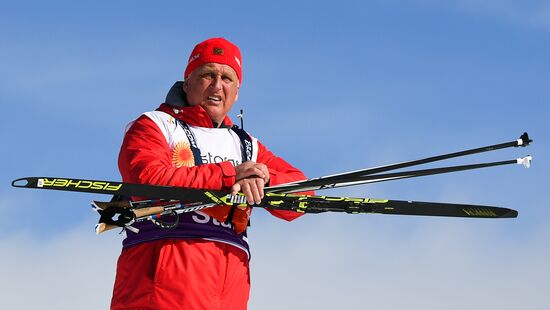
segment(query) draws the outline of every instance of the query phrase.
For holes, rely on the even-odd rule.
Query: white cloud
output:
[[[0,238],[0,271],[3,279],[0,283],[0,290],[4,298],[0,298],[0,309],[107,309],[109,305],[113,282],[117,256],[120,251],[116,233],[109,236],[96,236],[87,224],[86,227],[55,236],[45,240],[38,236],[23,232]]]
[[[546,243],[550,236],[550,219],[518,236],[509,231],[519,229],[516,220],[487,220],[483,222],[456,219],[379,216],[359,216],[331,214],[310,216],[288,223],[269,217],[261,210],[256,212],[250,236],[253,252],[251,309],[520,309],[542,309],[549,303],[550,251]],[[87,224],[74,230],[45,238],[24,232],[0,238],[0,270],[3,279],[0,283],[0,290],[5,298],[0,299],[0,309],[108,309],[120,245],[120,237],[114,232],[99,236],[94,235]]]

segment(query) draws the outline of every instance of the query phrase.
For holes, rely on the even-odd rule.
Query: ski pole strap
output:
[[[253,148],[252,139],[251,139],[249,134],[241,128],[240,129],[237,125],[233,125],[231,128],[239,138],[241,142],[241,144],[242,158],[243,162],[252,160]]]
[[[183,121],[178,119],[178,122],[182,128],[188,139],[195,163],[196,166],[203,164],[202,158],[200,150],[197,145],[196,138],[192,131],[190,129],[188,125],[188,124]]]
[[[171,223],[169,223],[160,219],[160,216],[155,216],[151,217],[151,222],[152,220],[153,224],[161,228],[166,229],[175,229],[178,225],[180,220],[179,216],[180,215],[173,210],[172,210],[170,214],[170,215],[174,216],[174,221]]]
[[[253,148],[252,141],[249,134],[241,128],[235,125],[234,124],[231,128],[239,138],[241,142],[242,158],[243,162],[252,160]],[[232,223],[236,207],[235,202],[230,209],[225,223]],[[250,222],[248,222],[248,226],[250,226]]]

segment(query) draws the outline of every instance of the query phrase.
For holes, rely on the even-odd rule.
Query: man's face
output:
[[[208,63],[201,66],[190,73],[183,86],[186,93],[188,103],[193,106],[197,105],[201,105],[213,121],[220,124],[232,107],[234,103],[238,98],[239,82],[236,72],[229,65],[214,63]]]

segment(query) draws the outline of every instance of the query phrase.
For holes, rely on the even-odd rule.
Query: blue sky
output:
[[[534,156],[532,169],[513,166],[334,190],[326,194],[398,199],[489,204],[517,209],[521,215],[515,220],[483,220],[327,214],[305,217],[289,224],[268,216],[263,210],[256,210],[250,231],[253,255],[251,309],[465,309],[540,309],[549,303],[550,217],[546,194],[548,182],[550,72],[550,1],[413,0],[407,1],[341,1],[334,2],[302,1],[257,2],[107,1],[2,1],[0,13],[0,101],[3,108],[0,190],[0,270],[4,280],[0,282],[1,308],[103,309],[108,307],[121,238],[115,231],[96,237],[92,229],[98,218],[88,206],[90,200],[105,198],[95,195],[13,189],[9,185],[14,178],[38,175],[120,180],[116,163],[125,124],[144,112],[157,107],[174,81],[182,78],[186,60],[193,46],[208,37],[223,36],[241,46],[245,77],[235,109],[245,109],[245,128],[278,154],[313,177],[414,159],[515,139],[526,130],[536,142],[528,149],[512,149],[448,162],[454,164],[510,159],[530,154]],[[36,298],[28,299],[29,289]]]

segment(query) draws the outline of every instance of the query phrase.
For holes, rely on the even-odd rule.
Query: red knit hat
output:
[[[196,45],[191,54],[184,75],[186,80],[190,73],[205,63],[216,63],[228,65],[234,69],[238,77],[240,84],[242,84],[242,59],[240,51],[238,47],[224,38],[210,38]]]

